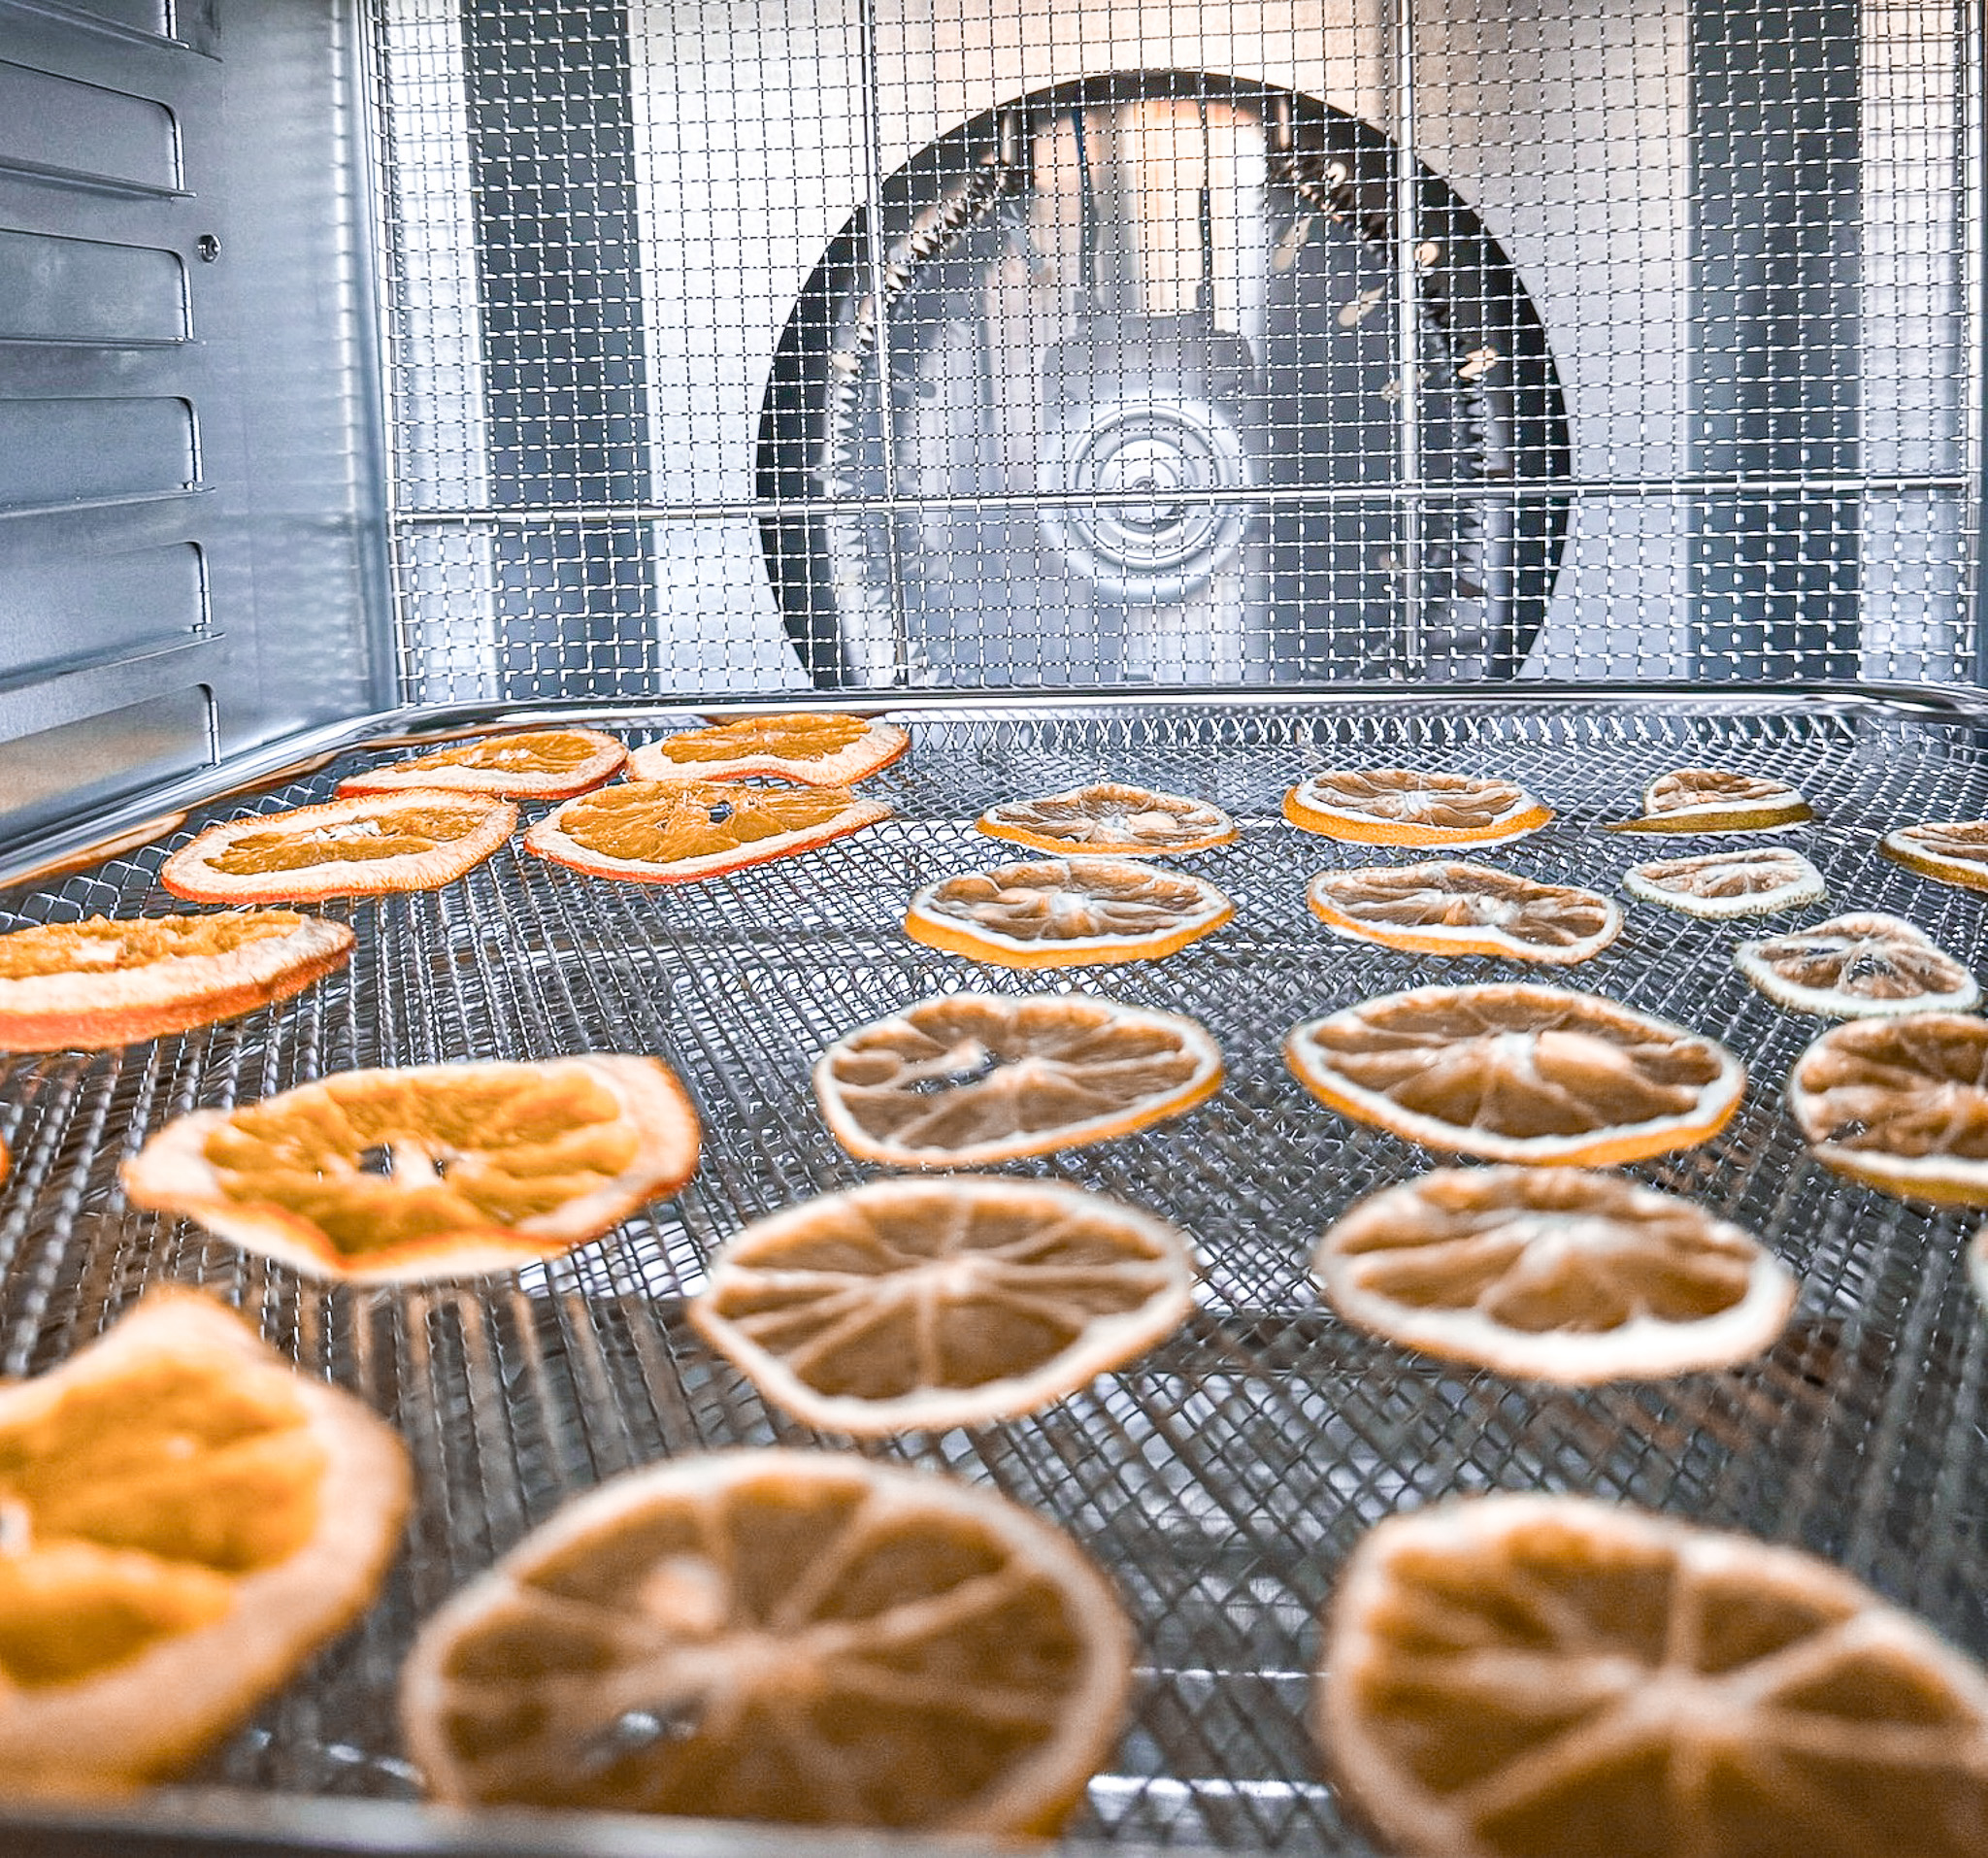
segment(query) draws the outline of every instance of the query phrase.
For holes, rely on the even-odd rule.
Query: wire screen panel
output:
[[[1510,978],[1487,957],[1441,962],[1331,939],[1304,909],[1309,875],[1376,855],[1297,832],[1277,804],[1292,780],[1329,765],[1396,763],[1518,778],[1559,809],[1554,823],[1498,854],[1513,871],[1606,889],[1651,846],[1606,834],[1653,777],[1681,764],[1749,768],[1798,783],[1820,816],[1790,839],[1821,867],[1832,902],[1903,912],[1976,970],[1988,964],[1988,896],[1921,880],[1876,854],[1877,835],[1926,808],[1988,814],[1988,752],[1975,730],[1828,706],[1536,704],[1450,699],[1440,706],[1010,706],[906,711],[911,752],[872,785],[898,809],[890,821],[810,854],[696,885],[645,888],[585,878],[509,846],[445,890],[326,906],[358,932],[352,965],[294,999],[224,1024],[111,1052],[11,1056],[0,1069],[0,1130],[14,1162],[0,1194],[0,1373],[35,1373],[67,1356],[155,1282],[203,1284],[241,1308],[285,1356],[367,1398],[409,1441],[418,1486],[408,1544],[378,1606],[226,1748],[208,1776],[236,1787],[408,1798],[417,1785],[392,1726],[393,1676],[419,1619],[568,1498],[629,1467],[698,1449],[772,1443],[853,1448],[788,1421],[696,1339],[683,1314],[713,1248],[751,1217],[877,1174],[839,1149],[812,1105],[809,1067],[831,1039],[933,992],[1066,988],[1188,1013],[1211,1029],[1227,1059],[1221,1093],[1180,1121],[1003,1172],[1067,1179],[1154,1210],[1191,1233],[1205,1266],[1195,1314],[1172,1340],[1032,1418],[859,1448],[988,1483],[1066,1527],[1111,1573],[1140,1633],[1134,1713],[1076,1829],[1084,1841],[1350,1853],[1363,1851],[1305,1729],[1319,1610],[1359,1536],[1393,1510],[1474,1489],[1565,1489],[1630,1501],[1804,1546],[1847,1567],[1978,1656],[1988,1656],[1988,1323],[1966,1279],[1967,1214],[1919,1209],[1833,1178],[1809,1158],[1781,1105],[1781,1081],[1820,1023],[1774,1008],[1731,968],[1740,929],[1632,904],[1621,940],[1569,980],[1726,1041],[1750,1068],[1743,1107],[1713,1143],[1633,1171],[1759,1233],[1802,1279],[1797,1314],[1771,1352],[1733,1371],[1574,1393],[1436,1364],[1362,1335],[1323,1308],[1307,1273],[1317,1231],[1355,1200],[1439,1158],[1327,1112],[1284,1070],[1279,1042],[1293,1023],[1407,984]],[[250,1100],[342,1068],[592,1050],[654,1052],[678,1069],[704,1121],[704,1156],[693,1185],[550,1265],[410,1290],[326,1287],[123,1201],[116,1167],[171,1115]],[[900,927],[913,886],[1005,855],[971,823],[992,801],[1071,787],[1106,772],[1216,801],[1240,819],[1241,841],[1188,861],[1235,898],[1235,921],[1165,961],[1034,979],[921,948]],[[348,753],[311,779],[196,813],[170,839],[4,903],[3,926],[174,907],[155,879],[164,854],[211,817],[312,802],[378,755]],[[681,713],[613,724],[635,741],[683,724]]]
[[[610,0],[535,23],[490,0],[375,0],[385,311],[398,447],[393,500],[402,679],[411,699],[638,697],[651,689],[1232,683],[1633,676],[1973,677],[1978,534],[1979,82],[1965,7],[1929,0],[1742,6],[1736,0],[1625,0],[1597,14],[1563,0],[1242,0],[983,12],[941,4],[745,6]],[[425,591],[460,533],[495,524],[489,572],[440,612]],[[737,564],[713,618],[677,597],[683,559]],[[1793,581],[1759,565],[1792,551],[1815,569]]]

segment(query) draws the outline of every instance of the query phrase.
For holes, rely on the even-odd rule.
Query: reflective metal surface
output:
[[[1411,673],[1438,680],[1513,676],[1540,630],[1567,514],[1550,484],[1570,471],[1567,413],[1538,315],[1497,245],[1439,176],[1413,171],[1384,134],[1313,98],[1204,73],[1140,72],[1060,85],[968,122],[903,167],[831,247],[794,307],[761,410],[758,489],[767,500],[853,499],[883,507],[764,524],[770,567],[798,647],[819,681],[980,685],[1035,680],[1048,656],[1076,682],[1206,683]],[[1425,509],[1389,507],[1385,491],[1408,481],[1460,493]],[[1528,490],[1483,498],[1470,489],[1524,476]],[[1414,362],[1403,362],[1402,328],[1413,329]]]

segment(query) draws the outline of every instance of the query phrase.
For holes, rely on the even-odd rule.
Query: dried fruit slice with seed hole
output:
[[[709,1285],[691,1304],[690,1318],[706,1342],[740,1367],[767,1398],[806,1425],[870,1437],[983,1423],[1036,1412],[1165,1339],[1189,1312],[1194,1270],[1185,1237],[1151,1214],[1063,1183],[967,1175],[921,1179],[886,1179],[785,1209],[744,1229],[712,1261]]]
[[[1675,859],[1646,861],[1625,871],[1621,882],[1632,895],[1703,919],[1723,919],[1780,912],[1824,899],[1825,887],[1821,875],[1808,859],[1788,847],[1741,847]]]
[[[1234,915],[1234,906],[1224,892],[1197,878],[1131,860],[1076,858],[1011,864],[928,884],[915,893],[907,912],[905,930],[916,942],[976,959],[1024,969],[1125,962],[1162,957],[1217,929]]]
[[[1379,1336],[1441,1357],[1472,1362],[1508,1376],[1572,1385],[1665,1377],[1732,1365],[1766,1350],[1782,1331],[1796,1299],[1795,1278],[1751,1235],[1690,1203],[1615,1176],[1566,1168],[1443,1169],[1367,1198],[1325,1231],[1312,1267],[1329,1300],[1346,1319]]]
[[[1823,1032],[1797,1060],[1787,1085],[1788,1110],[1816,1156],[1831,1169],[1905,1198],[1946,1205],[1988,1206],[1988,1022],[1968,1013],[1932,1012],[1851,1021]]]
[[[394,792],[413,787],[439,788],[514,798],[564,799],[591,789],[612,778],[627,758],[623,745],[612,736],[587,728],[554,728],[490,735],[342,779],[337,791],[342,795]]]
[[[1586,889],[1547,884],[1463,860],[1439,860],[1404,866],[1373,866],[1324,872],[1312,879],[1306,894],[1309,907],[1333,931],[1348,938],[1414,951],[1452,955],[1486,954],[1532,962],[1566,965],[1587,961],[1611,944],[1621,932],[1622,912],[1611,901]]]
[[[829,713],[752,717],[671,735],[638,748],[630,755],[629,772],[634,780],[664,782],[731,780],[755,776],[786,780],[815,786],[845,787],[878,773],[900,758],[910,747],[909,733],[897,725],[848,714]]]
[[[1981,989],[1968,970],[1909,921],[1877,912],[1842,915],[1799,932],[1740,944],[1733,954],[1736,967],[1765,995],[1790,1010],[1840,1018],[1869,1017],[1933,1010],[1965,1011],[1978,1004]]]
[[[195,901],[227,904],[277,903],[436,888],[464,876],[504,845],[517,821],[516,806],[505,800],[438,789],[412,789],[394,794],[351,797],[286,812],[246,815],[206,829],[165,860],[159,880],[172,894]]]
[[[1961,887],[1988,888],[1988,821],[1966,820],[1923,823],[1895,830],[1880,840],[1880,849],[1888,856],[1923,877]]]
[[[371,1602],[397,1546],[412,1489],[407,1455],[398,1438],[356,1399],[286,1366],[229,1312],[202,1295],[155,1290],[106,1334],[44,1377],[0,1388],[0,1671],[6,1681],[0,1719],[0,1786],[7,1794],[101,1795],[178,1775],[191,1766]]]
[[[890,816],[891,807],[838,787],[756,787],[698,781],[668,783],[630,780],[566,802],[525,832],[523,843],[530,852],[593,876],[644,882],[679,882],[699,880],[811,850]]]
[[[928,999],[846,1035],[824,1050],[813,1070],[813,1084],[828,1127],[849,1153],[899,1167],[977,1166],[1110,1140],[1184,1112],[1215,1093],[1223,1074],[1221,1052],[1204,1027],[1188,1017],[1079,995],[1005,996],[955,993]]]
[[[1393,768],[1330,771],[1309,777],[1284,795],[1284,818],[1302,829],[1345,842],[1429,847],[1500,845],[1538,830],[1553,818],[1552,811],[1521,785],[1506,780]]]
[[[1729,1121],[1743,1094],[1744,1071],[1738,1057],[1710,1039],[1598,996],[1531,983],[1458,987],[1430,986],[1377,997],[1295,1028],[1286,1040],[1286,1059],[1297,1078],[1330,1109],[1431,1147],[1496,1160],[1550,1165],[1604,1165],[1687,1148],[1707,1140]]]
[[[1039,799],[1004,803],[986,810],[977,822],[978,830],[994,837],[1047,851],[1125,856],[1181,854],[1233,843],[1239,835],[1236,823],[1226,813],[1209,803],[1117,782],[1105,782]]]
[[[1802,794],[1788,783],[1764,776],[1700,768],[1686,768],[1665,774],[1643,790],[1641,817],[1608,823],[1607,830],[1627,833],[1713,833],[1772,831],[1813,819],[1813,812]]]
[[[676,1077],[659,1060],[634,1055],[593,1054],[537,1062],[474,1063],[339,1073],[233,1111],[197,1111],[167,1123],[122,1170],[124,1190],[134,1205],[192,1218],[225,1239],[315,1276],[359,1282],[414,1281],[499,1271],[558,1255],[610,1228],[644,1202],[676,1193],[696,1172],[699,1133],[695,1112]]]
[[[991,1835],[1056,1831],[1115,1742],[1129,1688],[1133,1636],[1110,1585],[1067,1536],[1007,1499],[952,1478],[882,1466],[850,1454],[762,1451],[685,1457],[616,1478],[563,1510],[426,1622],[403,1671],[400,1716],[432,1792],[447,1803],[582,1808]]]
[[[95,915],[79,922],[41,925],[0,937],[0,1049],[26,1051],[108,1047],[187,1030],[291,997],[348,961],[355,938],[346,925],[272,908],[194,915],[113,919]]]
[[[1465,1499],[1392,1517],[1368,1533],[1347,1564],[1330,1606],[1312,1718],[1316,1739],[1358,1809],[1401,1851],[1422,1858],[1581,1858],[1591,1854],[1745,1854],[1747,1858],[1859,1858],[1909,1849],[1916,1858],[1972,1858],[1988,1841],[1988,1676],[1918,1622],[1827,1563],[1794,1550],[1581,1497],[1509,1494]]]

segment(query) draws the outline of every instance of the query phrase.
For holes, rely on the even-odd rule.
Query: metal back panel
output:
[[[1259,683],[1350,680],[1975,678],[1980,378],[1979,40],[1971,8],[1929,0],[1620,0],[1599,11],[1569,0],[1223,0],[962,14],[915,0],[566,8],[523,37],[495,0],[377,0],[400,674],[412,701],[825,687]]]

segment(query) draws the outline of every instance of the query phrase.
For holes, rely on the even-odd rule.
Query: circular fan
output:
[[[1438,175],[1415,169],[1412,251],[1396,239],[1398,150],[1380,131],[1302,92],[1199,73],[1137,72],[1056,86],[973,119],[927,148],[884,184],[875,225],[860,212],[834,241],[795,303],[761,408],[758,494],[787,507],[761,524],[767,562],[797,652],[822,684],[1222,683],[1407,676],[1445,679],[1512,676],[1540,628],[1567,524],[1568,417],[1542,326],[1504,251]],[[1400,344],[1408,328],[1417,348],[1412,421],[1406,416]]]

